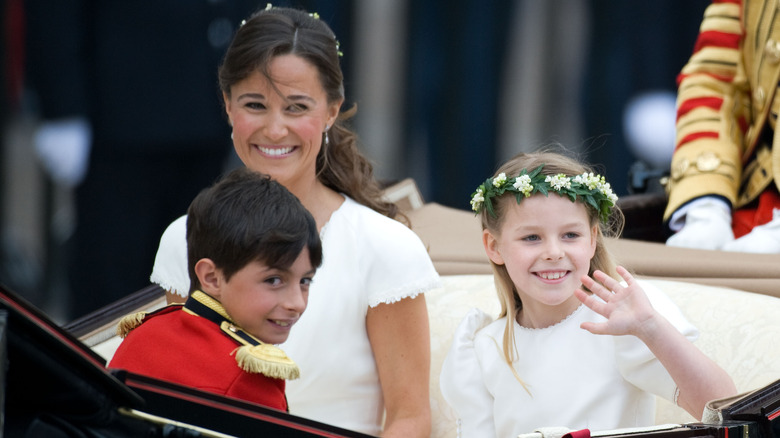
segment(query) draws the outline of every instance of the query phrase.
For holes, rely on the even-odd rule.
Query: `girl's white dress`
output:
[[[514,333],[519,359],[512,364],[530,392],[526,391],[506,363],[501,352],[506,318],[494,321],[480,309],[472,309],[457,328],[451,348],[443,364],[440,379],[441,393],[459,417],[459,435],[465,437],[512,437],[543,427],[600,430],[654,425],[655,394],[674,402],[677,387],[661,364],[638,338],[630,336],[595,335],[579,327],[585,321],[602,322],[605,318],[582,305],[567,318],[554,326],[541,329],[528,329],[514,323]],[[687,321],[675,304],[661,291],[651,284],[639,280],[654,307],[691,341],[698,337],[698,330]]]
[[[368,308],[414,296],[440,286],[440,279],[420,238],[407,227],[346,197],[345,201],[333,214],[321,232],[323,244],[323,264],[317,271],[310,289],[307,309],[281,348],[300,366],[301,378],[287,382],[287,397],[292,414],[372,435],[380,435],[384,408],[380,383],[372,350],[367,336],[365,320]],[[186,275],[186,223],[183,217],[178,225],[172,224],[162,238],[151,280],[167,288],[189,290],[189,281]]]

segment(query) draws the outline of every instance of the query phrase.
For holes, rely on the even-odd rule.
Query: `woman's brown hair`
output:
[[[260,71],[273,84],[268,70],[271,60],[278,56],[291,54],[306,60],[318,70],[320,81],[331,103],[344,101],[343,74],[339,62],[340,52],[339,43],[329,26],[314,14],[291,8],[274,7],[258,11],[247,19],[238,30],[224,58],[218,74],[220,88],[228,97],[232,86],[256,71]],[[316,161],[317,177],[323,184],[388,217],[405,220],[394,203],[383,200],[381,187],[374,177],[372,163],[358,150],[358,137],[348,124],[349,119],[355,115],[357,108],[354,104],[349,110],[340,113],[334,125],[324,134],[322,147]]]

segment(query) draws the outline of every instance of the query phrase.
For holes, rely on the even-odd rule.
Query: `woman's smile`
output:
[[[273,158],[283,158],[291,154],[297,148],[293,146],[283,147],[257,146],[255,146],[260,153],[268,157]]]

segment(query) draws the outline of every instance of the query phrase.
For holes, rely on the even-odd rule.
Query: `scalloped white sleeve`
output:
[[[483,381],[483,374],[480,359],[476,353],[474,340],[477,332],[492,322],[492,318],[487,314],[479,309],[472,309],[460,323],[454,334],[452,345],[443,363],[440,376],[440,387],[443,396],[456,413],[458,418],[458,436],[468,437],[483,436],[495,436],[495,427],[493,417],[493,397],[489,392]]]
[[[187,264],[186,220],[188,216],[184,215],[172,222],[164,232],[161,238],[151,275],[150,281],[159,285],[164,289],[183,297],[189,296],[190,282]]]
[[[441,280],[420,237],[402,223],[361,207],[364,214],[353,213],[346,219],[353,231],[343,235],[350,236],[354,240],[351,245],[343,242],[341,251],[355,251],[361,255],[359,269],[365,273],[368,304],[372,308],[380,304],[391,304],[406,298],[413,298],[430,290],[441,286]],[[350,260],[350,255],[337,253],[332,257],[337,260]],[[323,240],[329,239],[326,233]]]

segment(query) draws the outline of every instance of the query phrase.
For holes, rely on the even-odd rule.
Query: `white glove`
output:
[[[733,232],[731,228],[731,211],[727,204],[717,199],[705,198],[691,205],[685,214],[683,227],[666,241],[666,245],[679,247],[714,250],[721,249],[726,243],[734,240]]]
[[[773,209],[773,219],[768,223],[754,227],[749,233],[731,242],[726,243],[722,249],[728,251],[771,254],[772,253],[780,253],[780,209]]]
[[[90,123],[84,118],[79,117],[43,123],[36,131],[34,135],[34,145],[37,155],[46,171],[56,183],[62,184],[72,187],[78,185],[83,179],[87,171],[89,155],[92,141],[92,133]]]

